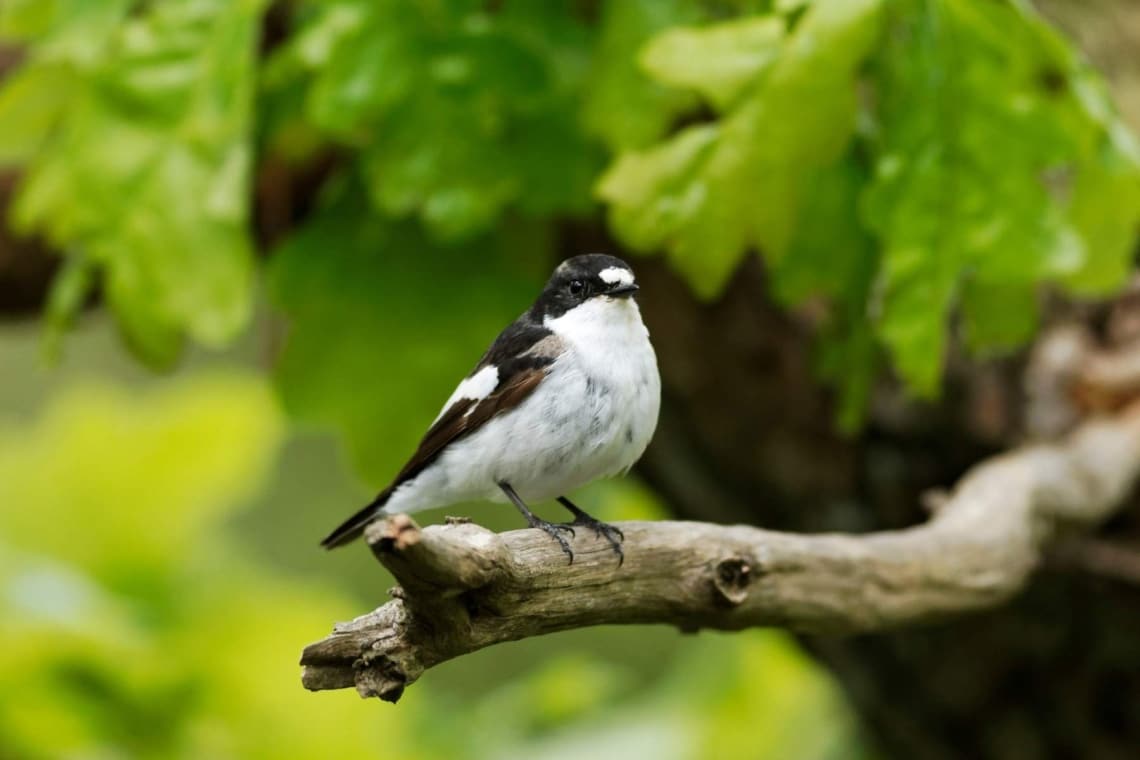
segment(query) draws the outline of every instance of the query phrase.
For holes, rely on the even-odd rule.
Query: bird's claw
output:
[[[573,564],[574,555],[567,540],[562,534],[562,532],[569,533],[570,537],[575,537],[575,531],[572,525],[552,523],[538,518],[530,522],[530,527],[539,529],[545,532],[558,542],[563,552],[567,555],[569,560],[568,564]]]
[[[622,546],[624,539],[624,533],[618,528],[588,516],[579,516],[571,525],[590,527],[598,536],[607,540],[619,559],[619,568],[624,562],[624,554]]]

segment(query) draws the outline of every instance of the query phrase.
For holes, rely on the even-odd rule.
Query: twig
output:
[[[1065,568],[1076,569],[1101,578],[1109,579],[1140,587],[1140,546],[1118,543],[1090,537],[1079,537],[1060,543],[1049,553],[1049,560],[1054,564]]]
[[[857,536],[787,534],[746,527],[683,522],[624,522],[626,561],[620,569],[608,544],[579,531],[572,566],[556,544],[540,531],[521,530],[497,534],[470,523],[420,527],[402,514],[371,526],[365,535],[379,561],[394,574],[402,587],[393,600],[369,614],[337,627],[332,635],[304,649],[303,685],[312,690],[354,687],[362,695],[397,701],[406,686],[435,664],[494,644],[577,627],[619,623],[668,623],[686,630],[780,626],[811,633],[856,633],[915,625],[1000,605],[1022,589],[1061,528],[1093,528],[1122,504],[1140,470],[1140,407],[1134,406],[1113,418],[1085,423],[1059,444],[1026,447],[989,460],[970,471],[926,524],[908,529]]]

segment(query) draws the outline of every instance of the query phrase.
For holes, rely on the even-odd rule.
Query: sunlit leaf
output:
[[[610,221],[626,244],[645,251],[663,247],[700,295],[710,297],[718,293],[742,256],[756,247],[775,263],[785,255],[801,222],[806,189],[814,173],[840,160],[854,130],[856,98],[854,74],[877,36],[879,3],[875,0],[823,1],[814,3],[787,38],[773,62],[756,66],[752,83],[741,78],[741,68],[721,67],[722,83],[703,82],[701,90],[717,94],[746,92],[716,126],[689,127],[663,146],[622,155],[600,180],[596,191],[609,205]],[[713,26],[696,37],[703,40],[717,31]]]
[[[720,110],[728,109],[777,58],[785,35],[785,21],[773,15],[740,19],[702,28],[676,28],[660,34],[642,51],[640,59],[644,68],[658,81],[675,87],[692,89],[706,97]]]
[[[696,104],[693,94],[670,88],[652,80],[637,63],[640,46],[655,34],[675,24],[697,21],[697,7],[684,0],[628,0],[603,4],[601,29],[584,94],[583,117],[585,129],[601,137],[612,150],[643,147],[662,136],[672,120],[680,113]]]
[[[0,127],[0,137],[10,138],[8,158],[28,161],[27,174],[12,214],[19,230],[41,233],[61,249],[78,251],[103,272],[109,299],[130,342],[145,360],[167,366],[177,357],[183,333],[208,346],[225,345],[249,322],[252,291],[252,257],[247,227],[253,82],[261,1],[181,0],[152,6],[115,26],[116,16],[97,16],[98,29],[73,19],[57,30],[0,92],[0,123],[32,126]],[[91,4],[95,8],[125,10],[126,3]],[[88,48],[71,44],[73,36],[83,33]],[[36,97],[23,94],[29,79],[36,85]],[[4,132],[8,129],[44,130],[43,134]]]
[[[0,167],[24,163],[33,158],[50,135],[67,103],[75,84],[73,73],[63,66],[28,66],[18,70],[7,79],[0,91]]]
[[[1098,113],[1080,89],[1084,74],[1069,49],[1046,27],[1017,6],[942,0],[929,12],[900,16],[880,62],[883,97],[875,176],[865,195],[866,218],[883,245],[883,262],[873,306],[877,334],[889,346],[895,368],[918,394],[933,395],[939,387],[950,313],[959,305],[965,310],[970,345],[1011,347],[1032,334],[1033,312],[1001,316],[997,310],[996,293],[1019,293],[1007,306],[1020,310],[1032,303],[1032,285],[1044,281],[1064,281],[1104,289],[1121,283],[1130,256],[1129,243],[1140,215],[1138,163],[1116,147],[1110,115]],[[961,300],[966,278],[971,292]],[[985,313],[969,315],[975,305]]]

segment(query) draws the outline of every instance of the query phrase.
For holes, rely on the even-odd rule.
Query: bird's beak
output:
[[[635,284],[629,284],[610,290],[605,294],[609,296],[622,298],[631,296],[639,290],[639,287]]]

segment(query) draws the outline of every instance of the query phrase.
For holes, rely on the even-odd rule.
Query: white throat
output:
[[[556,318],[547,317],[544,321],[545,326],[580,352],[599,354],[618,351],[632,343],[641,343],[647,340],[648,332],[644,325],[636,302],[631,298],[614,298],[606,296],[599,296],[590,299]]]

